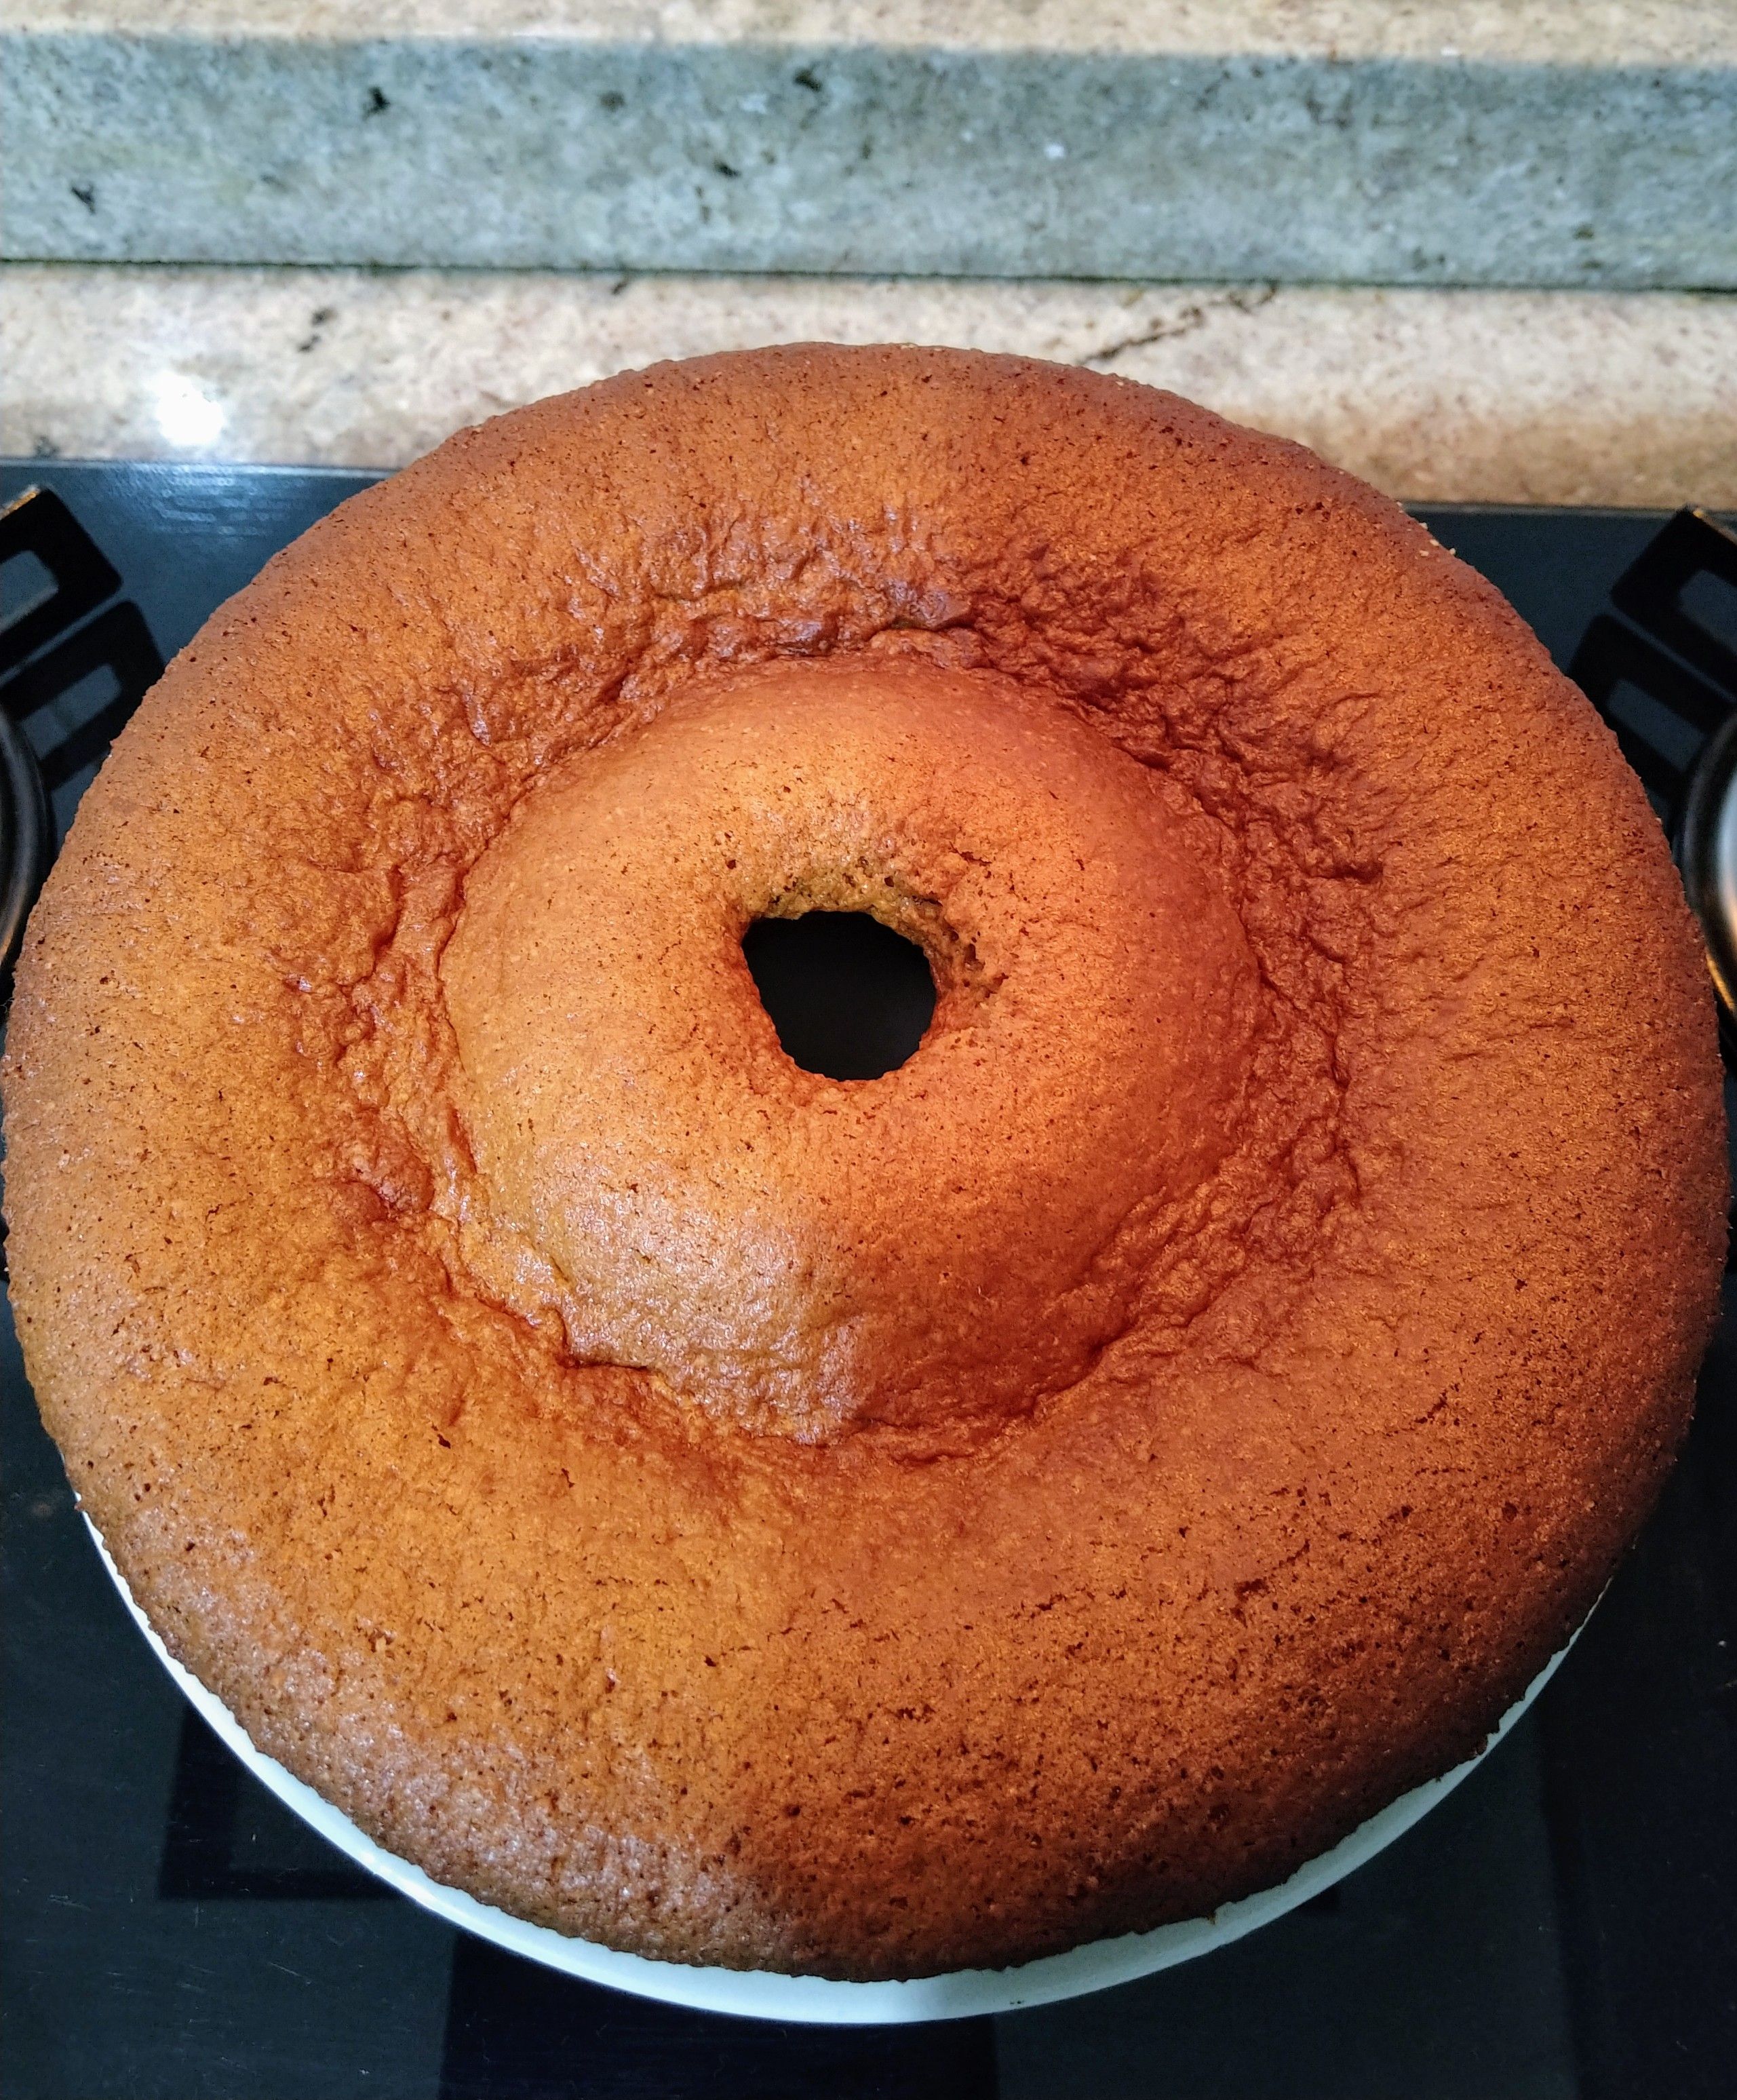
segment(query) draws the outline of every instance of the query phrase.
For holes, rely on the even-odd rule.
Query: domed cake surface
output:
[[[1716,1305],[1726,1202],[1719,1067],[1704,961],[1659,827],[1607,731],[1499,597],[1393,505],[1305,452],[1162,394],[1082,371],[950,351],[805,346],[656,368],[500,417],[341,507],[220,611],[148,698],[87,796],[26,936],[4,1070],[11,1287],[29,1370],[74,1485],[152,1624],[267,1752],[434,1877],[562,1931],[668,1960],[870,1979],[1002,1965],[1193,1915],[1279,1881],[1396,1794],[1467,1756],[1591,1605],[1671,1462]],[[862,912],[921,949],[936,1003],[915,1052],[875,1079],[830,1079],[787,1055],[743,953],[759,921]]]
[[[1183,1217],[1235,1144],[1253,1058],[1257,969],[1197,816],[1153,774],[1078,718],[1006,682],[920,664],[830,660],[695,682],[636,737],[584,755],[547,784],[473,871],[441,972],[457,1051],[461,1111],[499,1233],[556,1292],[571,1351],[648,1368],[692,1406],[813,1441],[875,1423],[946,1437],[1000,1424],[1075,1383],[1206,1225]],[[939,988],[938,1010],[915,1057],[877,1082],[839,1084],[800,1070],[783,1050],[743,958],[743,936],[758,918],[863,910],[919,943]]]

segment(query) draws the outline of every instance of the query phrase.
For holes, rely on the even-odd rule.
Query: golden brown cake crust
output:
[[[1393,506],[1305,453],[1160,394],[1082,372],[954,352],[803,347],[657,368],[500,418],[342,507],[222,611],[148,699],[82,806],[26,939],[5,1070],[12,1289],[29,1371],[75,1485],[152,1621],[267,1750],[432,1875],[565,1930],[668,1959],[872,1978],[1007,1961],[1199,1912],[1280,1878],[1398,1791],[1465,1755],[1587,1608],[1651,1501],[1683,1428],[1720,1273],[1726,1201],[1718,1068],[1702,955],[1655,822],[1607,731],[1498,597]],[[808,719],[835,707],[860,723],[870,803],[959,739],[1029,738],[1024,770],[985,765],[911,836],[900,910],[940,960],[937,1027],[902,1074],[852,1090],[785,1069],[723,963],[738,919],[821,893],[724,883],[689,830],[708,735],[818,757]],[[594,1102],[550,1137],[500,1120],[503,1088],[597,1085],[551,1027],[598,1006],[559,942],[641,897],[659,837],[682,912],[670,951],[717,965],[696,1010],[739,1031],[693,1068],[668,1045],[620,1069],[665,1086],[770,1074],[786,1121],[840,1107],[842,1151],[805,1136],[763,1185],[716,1167],[691,1331],[624,1281],[676,1199],[624,1207]],[[946,1242],[997,1307],[995,1348],[937,1281],[945,1206],[893,1230],[898,1110],[926,1159],[982,1086],[1032,1111],[1060,1223],[1045,1243],[1026,1209],[960,1210]],[[858,1350],[821,1348],[804,1312],[852,1282],[811,1209],[798,1238],[816,1281],[740,1310],[765,1202],[835,1177],[862,1245]],[[1067,933],[1058,840],[1022,780],[1097,813],[1166,956],[1166,972],[1118,976],[1113,880]],[[1040,1005],[1051,967],[1086,972],[1077,1029],[1053,999],[1030,1088],[963,1055],[1025,1010],[959,931],[971,911]],[[936,892],[933,858],[975,823],[1034,915],[1028,955],[988,889]],[[1145,1029],[1175,1113],[1109,1065]],[[586,827],[620,848],[618,904],[600,862],[570,910]],[[669,1167],[659,1116],[622,1117],[650,1168]],[[655,988],[658,971],[626,940],[610,982]],[[924,1347],[898,1341],[898,1290],[922,1304]],[[1019,1161],[982,1158],[984,1185],[1021,1193]],[[916,742],[875,742],[878,705]]]

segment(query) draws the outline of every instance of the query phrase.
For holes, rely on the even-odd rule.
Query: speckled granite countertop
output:
[[[1298,439],[1398,496],[1417,501],[1737,508],[1737,297],[1722,295],[814,278],[13,265],[0,269],[0,450],[15,455],[193,457],[391,466],[416,457],[456,428],[527,400],[663,358],[800,338],[946,342],[1086,364],[1178,390],[1241,421]]]

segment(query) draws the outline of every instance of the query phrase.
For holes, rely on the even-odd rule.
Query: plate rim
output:
[[[1504,1714],[1479,1750],[1443,1774],[1405,1792],[1277,1885],[1223,1905],[1209,1916],[1100,1940],[1003,1970],[965,1970],[916,1979],[862,1982],[687,1965],[622,1952],[518,1918],[443,1882],[377,1843],[329,1802],[257,1747],[227,1706],[172,1655],[135,1599],[89,1514],[80,1511],[101,1561],[134,1624],[192,1707],[250,1772],[291,1811],[356,1864],[430,1913],[501,1948],[576,1979],[688,2010],[809,2025],[890,2025],[984,2016],[1052,2004],[1153,1974],[1237,1940],[1328,1890],[1405,1833],[1484,1762],[1534,1703],[1584,1630],[1585,1620]]]

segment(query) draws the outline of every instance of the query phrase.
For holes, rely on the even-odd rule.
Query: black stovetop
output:
[[[9,1325],[0,1314],[5,1498],[3,2089],[25,2100],[570,2100],[570,2096],[778,2100],[782,2095],[1207,2100],[1621,2100],[1737,2091],[1737,1306],[1728,1305],[1688,1447],[1656,1516],[1535,1710],[1463,1786],[1407,1837],[1329,1894],[1233,1947],[1150,1979],[1053,2008],[932,2027],[862,2030],[783,2028],[672,2010],[553,1975],[455,1932],[368,1881],[303,1829],[231,1760],[186,1707],[128,1621],[79,1522],[57,1457],[37,1423]],[[371,476],[337,472],[49,462],[0,467],[0,501],[33,482],[57,491],[113,565],[158,650],[169,655],[277,548]],[[1640,513],[1426,511],[1435,531],[1503,588],[1564,665],[1614,581],[1663,521]],[[51,764],[54,819],[62,827],[140,672],[136,633],[126,661],[68,658],[64,690],[31,686],[27,734]]]

